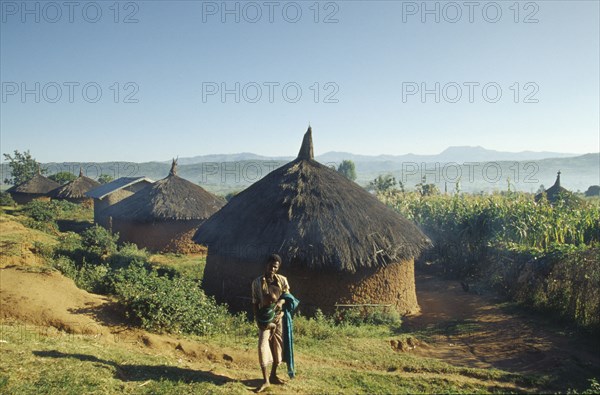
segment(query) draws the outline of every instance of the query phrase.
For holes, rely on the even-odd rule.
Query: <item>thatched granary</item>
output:
[[[419,310],[416,298],[414,272],[414,259],[429,242],[425,235],[411,222],[396,213],[358,185],[334,170],[314,160],[311,129],[309,126],[297,159],[273,171],[230,200],[228,204],[200,226],[193,240],[209,247],[203,282],[204,289],[219,300],[227,302],[235,309],[247,309],[251,281],[264,271],[265,257],[274,251],[283,257],[281,273],[289,278],[293,293],[301,300],[305,312],[318,308],[330,313],[337,304],[391,304],[401,313],[413,313]]]
[[[535,196],[535,201],[540,201],[543,197],[545,194],[547,199],[550,203],[554,203],[561,198],[568,198],[572,196],[572,192],[569,191],[561,186],[560,176],[562,172],[558,171],[556,180],[553,186],[549,188],[545,191],[540,193]]]
[[[59,187],[60,187],[60,184],[43,176],[38,168],[37,173],[30,179],[18,185],[11,187],[7,191],[12,197],[15,202],[19,204],[25,204],[35,199],[49,200],[49,193]]]
[[[205,251],[202,247],[192,242],[191,237],[200,224],[223,206],[225,201],[191,182],[176,175],[176,161],[173,162],[169,175],[129,197],[107,208],[105,214],[112,218],[112,230],[119,233],[121,241],[128,241],[153,251],[178,252],[188,253]]]
[[[92,205],[93,203],[93,199],[86,195],[87,192],[101,185],[98,181],[87,177],[83,175],[83,171],[81,168],[80,171],[79,176],[74,180],[52,191],[50,195],[52,199],[60,199],[67,200],[74,203],[80,203]]]
[[[154,181],[145,177],[122,177],[105,184],[101,185],[87,192],[86,196],[93,199],[94,203],[94,222],[106,228],[110,228],[109,219],[104,213],[106,208],[132,195],[142,189],[152,184]]]

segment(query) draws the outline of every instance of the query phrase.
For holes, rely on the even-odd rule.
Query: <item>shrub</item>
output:
[[[213,298],[206,296],[197,283],[182,277],[171,278],[159,275],[156,270],[150,269],[148,264],[134,261],[128,267],[120,269],[114,272],[111,279],[111,286],[119,300],[125,307],[129,317],[139,322],[143,328],[160,332],[189,333],[199,335],[208,335],[218,333],[223,333],[235,330],[234,317],[228,314],[227,309],[224,305],[218,305]]]
[[[93,264],[86,262],[84,258],[82,264],[77,264],[74,260],[67,256],[59,255],[50,260],[51,266],[58,270],[65,276],[72,279],[78,287],[92,293],[105,294],[110,291],[110,286],[109,275],[110,269],[108,265],[104,264]]]
[[[6,192],[0,192],[0,206],[14,206],[16,203],[10,194]]]
[[[56,220],[59,214],[59,209],[57,205],[51,202],[38,200],[33,200],[25,205],[24,209],[24,213],[28,216],[35,221],[42,222],[48,222]]]
[[[336,334],[336,329],[334,320],[324,315],[320,309],[317,309],[313,318],[309,318],[299,315],[294,320],[294,329],[295,335],[300,339],[321,340],[325,340],[334,337]]]
[[[114,253],[109,257],[108,262],[111,268],[114,269],[124,268],[134,263],[143,263],[148,261],[149,257],[148,252],[144,249],[139,249],[136,244],[130,243],[126,243],[120,247],[118,251]]]
[[[349,325],[358,326],[367,324],[368,325],[378,325],[399,326],[401,323],[401,317],[397,310],[391,307],[377,307],[373,308],[350,308],[336,311],[333,316],[334,322],[339,325]]]
[[[82,242],[82,246],[88,253],[96,255],[99,258],[105,258],[117,251],[118,234],[114,234],[97,224],[87,229],[81,234]]]
[[[74,280],[77,286],[89,292],[100,294],[108,294],[111,290],[111,285],[109,279],[110,266],[103,264],[94,264],[86,262],[84,258],[82,265],[78,270]]]

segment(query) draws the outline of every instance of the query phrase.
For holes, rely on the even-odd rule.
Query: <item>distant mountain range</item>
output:
[[[584,191],[591,185],[600,185],[600,153],[580,155],[564,153],[527,151],[515,153],[490,150],[480,147],[451,147],[436,155],[417,155],[413,154],[368,156],[341,152],[330,152],[317,156],[316,160],[328,166],[336,167],[344,160],[352,160],[356,165],[357,183],[365,186],[379,175],[390,174],[403,183],[407,190],[413,189],[425,176],[427,183],[435,183],[442,190],[454,191],[457,187],[464,192],[488,192],[507,189],[509,182],[512,189],[535,193],[542,183],[546,187],[553,185],[558,170],[562,171],[562,186],[574,191]],[[204,187],[212,192],[222,194],[242,190],[275,169],[294,159],[294,157],[270,157],[247,153],[205,155],[189,158],[179,158],[178,175]],[[78,175],[80,166],[89,177],[96,178],[101,174],[108,174],[115,178],[126,176],[146,176],[157,181],[169,173],[171,160],[141,163],[125,162],[68,162],[43,164],[50,175],[65,170]],[[3,163],[0,169],[2,181],[8,175],[9,167]]]
[[[422,155],[409,153],[400,155],[361,155],[344,152],[331,151],[315,157],[321,163],[335,162],[339,163],[343,160],[351,160],[355,162],[403,162],[408,161],[431,162],[439,162],[443,163],[456,162],[509,161],[536,160],[548,158],[557,158],[578,156],[575,154],[543,151],[539,152],[532,151],[512,152],[489,150],[479,146],[454,146],[447,149],[436,155]],[[228,162],[257,160],[262,161],[290,161],[295,157],[289,156],[273,157],[263,156],[251,153],[237,153],[230,154],[204,155],[178,159],[179,165],[187,165],[206,162]],[[162,163],[171,163],[170,159]]]

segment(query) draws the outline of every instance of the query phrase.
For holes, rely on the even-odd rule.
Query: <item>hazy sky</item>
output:
[[[0,152],[29,149],[39,161],[146,161],[220,153],[251,152],[266,155],[295,155],[309,121],[313,127],[316,155],[332,150],[364,154],[438,153],[450,145],[477,145],[504,151],[541,150],[578,153],[599,152],[599,56],[599,1],[468,2],[338,1],[255,2],[167,1],[24,2],[1,0],[0,77],[2,84]]]

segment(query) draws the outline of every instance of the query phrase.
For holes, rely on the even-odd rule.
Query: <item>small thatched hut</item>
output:
[[[79,176],[74,180],[52,191],[50,195],[52,199],[60,199],[67,200],[74,203],[80,203],[92,206],[94,200],[85,194],[92,189],[102,185],[97,181],[83,175],[83,171],[81,168],[80,171]]]
[[[25,204],[35,199],[50,200],[49,193],[60,186],[58,183],[43,176],[38,168],[37,173],[30,179],[18,185],[11,187],[7,191],[12,197],[15,202],[19,204]]]
[[[173,162],[169,175],[129,197],[107,208],[105,214],[112,218],[112,231],[119,232],[121,240],[131,242],[153,251],[177,252],[188,253],[206,251],[202,247],[192,242],[191,237],[200,224],[224,205],[225,201],[189,181],[179,177],[176,173],[176,161]]]
[[[556,180],[553,186],[549,188],[545,191],[540,193],[535,196],[535,201],[540,201],[543,197],[545,194],[547,199],[550,203],[555,203],[561,198],[568,198],[572,197],[573,193],[569,191],[560,185],[560,176],[562,172],[558,171]]]
[[[107,183],[99,186],[87,192],[85,195],[93,199],[94,203],[94,222],[106,228],[111,228],[109,221],[109,217],[105,215],[105,209],[114,204],[132,195],[142,189],[152,184],[154,181],[145,177],[122,177]]]
[[[313,155],[312,132],[309,126],[297,159],[273,171],[231,199],[227,205],[200,226],[193,240],[209,247],[203,282],[205,291],[236,309],[247,309],[252,280],[263,273],[267,254],[275,252],[283,257],[282,274],[288,277],[293,292],[301,301],[306,312],[318,308],[330,313],[337,304],[390,304],[401,313],[413,313],[419,310],[416,297],[414,273],[414,259],[429,242],[425,235],[411,222],[399,215],[365,190],[336,171],[315,161]]]

